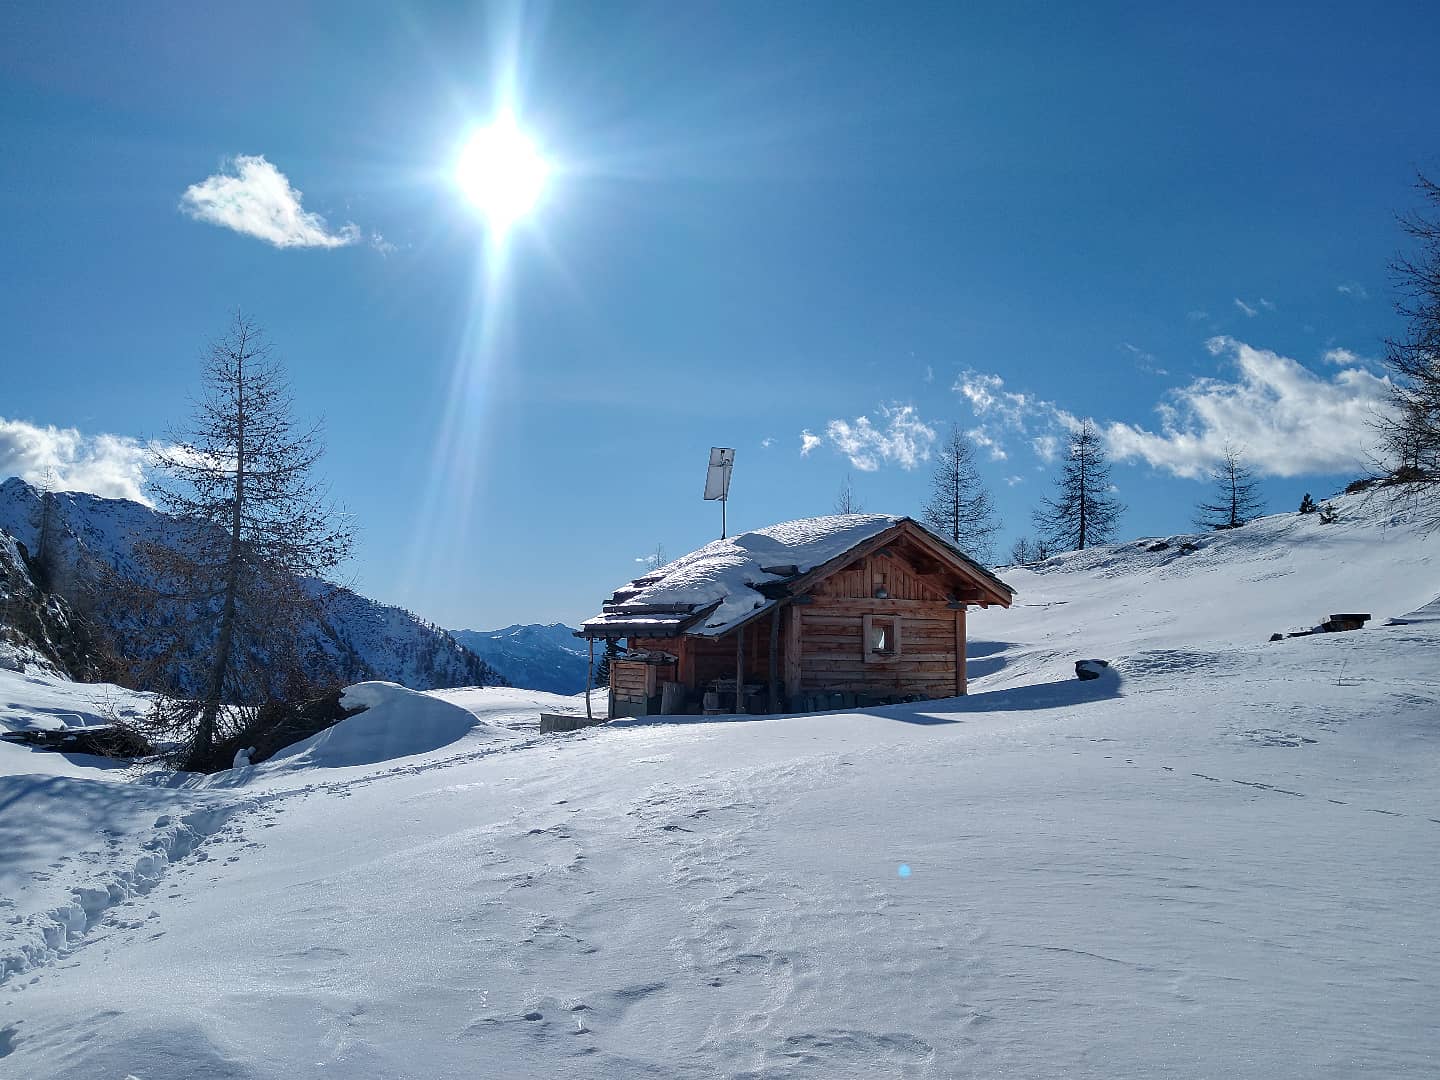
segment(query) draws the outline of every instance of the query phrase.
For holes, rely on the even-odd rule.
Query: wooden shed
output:
[[[627,653],[611,664],[610,713],[612,717],[660,713],[807,710],[956,696],[966,693],[966,609],[1011,604],[1014,590],[939,536],[911,518],[859,514],[798,520],[716,541],[620,588],[580,630],[582,638],[626,640]]]

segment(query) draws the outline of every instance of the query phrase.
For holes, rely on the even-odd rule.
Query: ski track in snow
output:
[[[1301,616],[1176,628],[1178,604],[1125,585],[1135,566],[1097,552],[1018,584],[1032,607],[975,619],[1007,642],[975,642],[976,692],[967,700],[740,723],[657,723],[453,746],[419,758],[338,770],[239,770],[184,789],[77,779],[139,801],[101,842],[31,866],[22,948],[0,945],[0,1076],[173,1078],[726,1076],[1329,1077],[1434,1075],[1440,1050],[1432,1019],[1440,956],[1432,927],[1440,817],[1436,649],[1440,622],[1426,620],[1268,645],[1262,633]],[[1246,536],[1225,549],[1247,586],[1317,574],[1334,552],[1276,568],[1276,555]],[[1158,582],[1198,608],[1212,589],[1193,556],[1162,552]],[[1115,661],[1112,684],[1077,684],[1066,669],[1083,654]],[[78,886],[85,890],[41,912],[33,897]],[[1423,570],[1433,548],[1415,540],[1406,557]],[[1305,598],[1304,610],[1347,607]]]

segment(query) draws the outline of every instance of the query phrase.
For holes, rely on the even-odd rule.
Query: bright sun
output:
[[[535,205],[543,189],[550,168],[528,137],[516,127],[512,118],[503,117],[488,127],[476,131],[462,149],[456,167],[456,182],[467,197],[485,216],[492,225],[503,230],[527,214]]]

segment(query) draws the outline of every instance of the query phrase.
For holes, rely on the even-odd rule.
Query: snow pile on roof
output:
[[[718,606],[694,632],[719,632],[768,602],[752,585],[780,581],[794,573],[806,573],[899,523],[903,518],[881,514],[834,515],[790,521],[715,541],[634,581],[633,587],[616,594],[621,603],[606,606],[624,617],[627,623],[639,623],[646,608],[673,606],[702,610],[718,602]],[[603,625],[604,617],[588,620],[586,626]],[[627,607],[639,608],[635,616],[624,614]],[[767,572],[766,568],[786,568],[781,572]]]
[[[481,728],[486,738],[505,738],[511,735],[478,722],[474,714],[456,704],[388,682],[372,681],[349,686],[342,692],[341,703],[347,709],[365,707],[363,711],[276,753],[265,765],[284,762],[288,766],[332,768],[368,764],[421,754],[444,747]]]

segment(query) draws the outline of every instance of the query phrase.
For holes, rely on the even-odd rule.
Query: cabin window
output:
[[[862,621],[862,632],[864,647],[864,658],[866,662],[883,663],[897,658],[901,652],[901,619],[895,616],[864,615]]]

